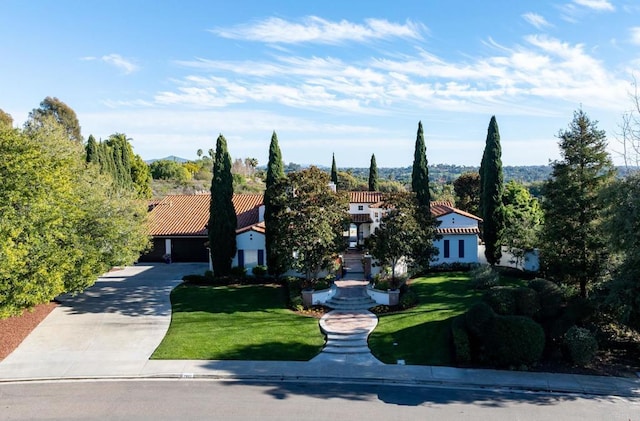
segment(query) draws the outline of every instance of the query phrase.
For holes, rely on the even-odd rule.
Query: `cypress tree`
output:
[[[335,160],[335,154],[333,154],[332,159],[331,175],[330,179],[337,187],[338,181],[337,168]]]
[[[93,135],[90,135],[88,139],[87,144],[85,148],[86,154],[86,162],[88,163],[93,162],[97,162],[98,160],[98,146],[96,141]]]
[[[368,186],[368,190],[371,191],[378,191],[378,173],[376,161],[375,156],[375,154],[372,154],[370,164],[369,175]]]
[[[500,134],[495,116],[492,116],[489,124],[485,147],[481,164],[480,180],[481,190],[481,204],[480,209],[483,220],[483,237],[485,244],[485,256],[489,264],[493,266],[499,262],[502,256],[501,252],[502,238],[505,227],[505,213],[503,201],[503,192],[504,188],[501,157]]]
[[[213,170],[211,190],[210,213],[208,232],[214,276],[225,276],[230,273],[233,259],[236,252],[236,236],[237,218],[233,204],[233,180],[231,172],[232,161],[227,149],[226,139],[221,133],[217,139]]]
[[[429,213],[430,205],[430,191],[429,186],[428,163],[426,155],[426,148],[424,140],[423,129],[422,124],[420,120],[418,127],[417,136],[415,144],[414,158],[412,172],[412,190],[416,196],[421,211]]]
[[[276,132],[274,131],[272,135],[269,150],[269,155],[266,178],[266,185],[264,197],[264,202],[265,210],[264,217],[266,229],[265,236],[266,255],[268,271],[271,275],[278,276],[283,273],[286,269],[282,263],[282,259],[277,254],[273,248],[274,239],[277,234],[274,230],[274,216],[278,211],[274,199],[276,194],[274,189],[277,182],[285,178],[284,166]]]

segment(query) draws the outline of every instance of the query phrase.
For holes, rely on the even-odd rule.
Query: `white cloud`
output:
[[[600,11],[614,11],[615,7],[607,0],[572,0],[576,5],[585,7],[593,10]]]
[[[217,28],[210,31],[224,38],[238,39],[270,43],[279,43],[290,44],[305,43],[336,44],[349,41],[356,41],[361,42],[375,39],[396,38],[422,39],[422,33],[426,31],[424,25],[407,20],[405,24],[393,23],[383,19],[366,19],[362,25],[344,20],[334,22],[315,16],[304,17],[300,22],[292,22],[279,18],[272,17],[252,24],[240,25],[229,28]]]
[[[531,12],[529,12],[522,15],[523,19],[529,23],[530,24],[538,29],[543,29],[543,28],[552,26],[544,17],[538,14]]]
[[[631,41],[634,44],[640,45],[640,27],[632,27],[631,29],[630,27]]]
[[[101,57],[102,61],[111,65],[112,65],[121,70],[126,74],[130,74],[138,70],[140,68],[131,61],[124,58],[118,54],[108,54],[110,55],[105,55]]]

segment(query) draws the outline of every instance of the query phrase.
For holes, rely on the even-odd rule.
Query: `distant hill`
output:
[[[173,161],[178,163],[182,163],[189,162],[190,160],[175,156],[171,155],[163,158],[147,160],[145,161],[148,165],[156,161],[164,160]]]

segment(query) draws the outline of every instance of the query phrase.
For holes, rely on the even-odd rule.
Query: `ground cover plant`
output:
[[[152,359],[270,360],[306,361],[312,358],[319,353],[324,343],[324,339],[319,329],[317,319],[298,315],[288,309],[285,290],[281,285],[239,285],[219,286],[182,284],[171,293],[172,311],[172,318],[170,327],[164,339],[153,355]]]

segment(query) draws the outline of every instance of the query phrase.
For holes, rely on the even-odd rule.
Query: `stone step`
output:
[[[326,337],[328,342],[331,341],[344,341],[351,342],[360,341],[367,342],[369,333],[366,330],[361,333],[347,333],[335,332],[327,333]]]
[[[326,346],[321,352],[336,354],[370,354],[370,349],[366,345],[364,346],[347,348],[343,347]]]

